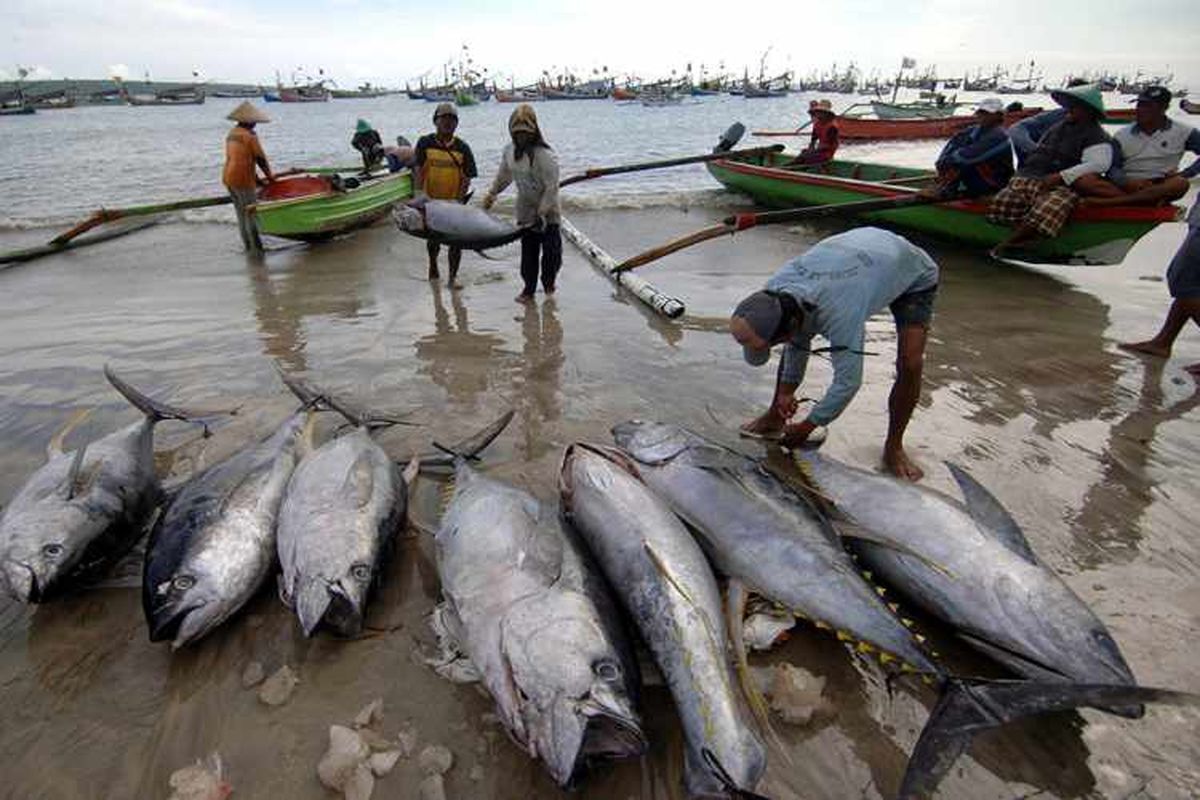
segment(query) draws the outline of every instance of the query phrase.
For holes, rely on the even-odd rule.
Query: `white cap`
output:
[[[1002,101],[998,98],[990,97],[979,102],[977,111],[989,113],[1001,113],[1004,107]]]

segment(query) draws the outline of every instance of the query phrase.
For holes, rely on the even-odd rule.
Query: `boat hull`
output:
[[[334,191],[328,179],[305,175],[281,180],[267,190],[253,209],[261,233],[301,241],[320,241],[371,224],[385,216],[395,204],[411,198],[413,194],[412,177],[408,170],[361,182],[358,187],[342,191]]]
[[[902,198],[916,192],[923,178],[932,179],[932,171],[837,160],[818,167],[785,169],[779,166],[791,156],[768,154],[765,159],[723,160],[707,163],[711,175],[728,188],[748,195],[761,205],[777,208],[845,203],[891,197]],[[1178,219],[1182,210],[1176,206],[1102,208],[1078,207],[1058,238],[1039,240],[1021,257],[1059,263],[1120,264],[1134,243],[1158,224]],[[981,248],[992,248],[1011,235],[1013,229],[988,221],[986,198],[863,213],[861,218]],[[882,181],[903,181],[903,185],[889,184]]]
[[[870,104],[874,112],[879,119],[884,120],[923,119],[944,119],[953,116],[959,104],[950,102],[940,106],[929,104],[916,103],[896,104],[875,101]]]
[[[934,138],[947,138],[976,123],[978,118],[972,116],[955,116],[942,119],[873,119],[857,117],[839,117],[836,122],[840,139],[861,141],[876,140],[894,140]],[[1042,108],[1032,108],[1005,114],[1005,128],[1026,117],[1042,112]]]

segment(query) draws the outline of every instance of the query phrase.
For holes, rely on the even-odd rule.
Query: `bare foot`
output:
[[[759,417],[741,426],[739,430],[740,434],[749,438],[775,439],[782,435],[785,425],[785,421],[771,409]]]
[[[902,448],[897,448],[893,450],[885,450],[883,458],[884,464],[887,470],[896,477],[913,482],[920,481],[924,476],[923,470],[914,462],[910,459]]]
[[[1118,347],[1123,350],[1131,352],[1150,355],[1165,358],[1170,356],[1170,348],[1159,345],[1152,340],[1142,342],[1126,343],[1119,343]]]
[[[452,290],[461,290],[464,288],[463,284],[455,280],[455,281],[450,282],[449,287]]]
[[[532,302],[534,298],[533,295],[522,292],[515,297],[516,302],[524,304],[528,304]]]

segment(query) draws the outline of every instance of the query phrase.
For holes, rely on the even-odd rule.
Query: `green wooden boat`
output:
[[[749,195],[760,205],[777,208],[832,204],[911,195],[933,180],[934,171],[842,160],[835,160],[819,166],[782,167],[792,156],[782,153],[768,153],[708,162],[710,174],[729,189]],[[1059,237],[1039,241],[1020,253],[1024,259],[1061,263],[1120,264],[1133,244],[1160,223],[1175,221],[1182,216],[1183,209],[1177,206],[1149,207],[1097,207],[1079,206]],[[988,222],[986,198],[863,213],[865,219],[989,249],[1011,235],[1011,228]]]
[[[304,241],[319,241],[372,223],[386,215],[392,206],[414,196],[411,172],[405,170],[397,173],[340,181],[324,176],[309,174],[283,178],[270,184],[260,192],[258,202],[252,207],[261,233],[279,237]]]

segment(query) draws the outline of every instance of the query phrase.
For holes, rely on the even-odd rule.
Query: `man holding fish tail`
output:
[[[462,201],[467,197],[471,179],[478,175],[473,153],[469,145],[454,135],[459,119],[454,104],[446,102],[438,105],[433,116],[436,132],[421,137],[415,146],[416,188],[432,199]],[[457,281],[462,252],[461,248],[451,245],[448,247],[449,283],[452,289],[462,288]],[[428,280],[438,280],[440,276],[437,262],[440,244],[431,240],[426,244],[429,260]]]
[[[767,363],[773,345],[784,344],[772,405],[764,414],[742,427],[743,436],[776,439],[790,448],[803,444],[818,426],[826,426],[840,415],[861,387],[866,319],[889,306],[898,330],[897,374],[889,399],[889,422],[883,457],[885,467],[895,476],[915,481],[924,473],[906,454],[902,439],[920,394],[925,345],[938,283],[938,266],[927,253],[896,234],[868,226],[827,238],[782,267],[768,282],[766,288],[743,298],[731,316],[730,332],[742,347],[745,360],[756,367]],[[809,353],[828,352],[834,369],[834,381],[802,422],[788,424],[797,409],[796,391],[804,377]],[[813,350],[812,338],[819,333],[830,346]]]

